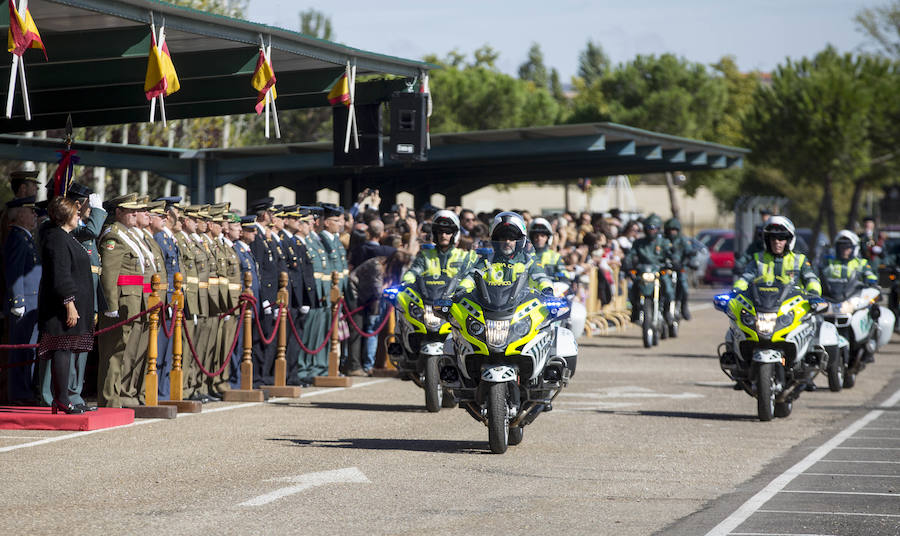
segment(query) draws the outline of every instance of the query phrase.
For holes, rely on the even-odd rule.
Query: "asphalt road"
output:
[[[758,423],[754,399],[735,391],[719,369],[714,351],[726,328],[726,318],[707,305],[708,291],[677,339],[662,341],[658,349],[643,350],[638,330],[582,341],[578,372],[553,409],[525,429],[524,441],[503,455],[489,454],[486,428],[458,409],[426,413],[421,389],[396,379],[361,379],[350,389],[307,389],[299,400],[276,399],[263,404],[207,404],[202,414],[183,416],[173,421],[144,421],[116,430],[81,433],[0,430],[1,534],[91,533],[242,534],[456,535],[514,533],[647,535],[652,534],[842,534],[898,534],[900,441],[898,405],[879,408],[900,386],[900,345],[891,343],[859,377],[855,388],[832,394],[821,377],[818,391],[802,395],[789,418]]]

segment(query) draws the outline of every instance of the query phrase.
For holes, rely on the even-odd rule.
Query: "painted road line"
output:
[[[839,495],[850,495],[873,496],[885,496],[900,499],[900,495],[893,493],[860,492],[851,492],[829,491],[817,491],[795,490],[783,490],[779,493],[809,494]]]
[[[829,453],[868,424],[881,416],[885,413],[884,409],[874,409],[844,429],[793,466],[770,482],[766,487],[748,500],[732,514],[708,532],[706,536],[726,536],[743,523],[752,515],[761,510],[762,506],[783,489],[796,477],[824,458]],[[877,407],[881,408],[891,408],[900,401],[900,389],[887,400]]]
[[[832,463],[861,463],[884,464],[900,464],[900,461],[871,461],[849,460],[831,460],[823,459],[818,461],[821,463],[823,462]]]
[[[900,514],[881,514],[871,513],[849,512],[837,512],[815,511],[803,511],[781,510],[758,510],[759,513],[791,514],[792,515],[820,515],[824,516],[835,515],[848,516],[871,517],[900,518]]]
[[[26,443],[4,447],[0,447],[0,453],[26,448],[34,447],[59,441],[77,438],[92,434],[116,430],[158,422],[167,419],[147,419],[145,420],[137,420],[130,424],[114,427],[95,430],[76,432],[42,439]],[[177,414],[178,418],[221,412],[263,405],[267,402],[254,402],[214,408],[205,409],[200,413],[187,413]],[[337,388],[301,394],[301,398],[313,396],[326,392],[331,392],[378,384],[391,379],[386,378],[355,384],[349,388]],[[268,402],[278,402],[292,399],[280,397],[278,398],[271,398]]]
[[[821,473],[805,472],[802,476],[814,476],[837,477],[849,477],[872,478],[891,478],[900,479],[900,475],[879,475],[875,474],[871,475],[863,474],[856,474],[834,473]]]
[[[238,506],[261,506],[291,495],[319,486],[335,483],[370,483],[369,479],[356,467],[304,474],[267,480],[267,482],[284,482],[297,484],[292,486],[284,487],[269,493],[255,497],[239,504]]]

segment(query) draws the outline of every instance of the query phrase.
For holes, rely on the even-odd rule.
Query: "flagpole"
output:
[[[18,73],[18,65],[20,57],[14,53],[12,53],[12,62],[8,87],[6,113],[6,117],[11,119],[14,94],[16,86],[16,82]]]
[[[165,90],[158,96],[159,100],[160,115],[164,128],[168,127],[167,126],[164,99]],[[160,28],[159,32],[159,36],[157,40],[159,53],[162,54],[163,47],[165,42],[165,35],[164,26],[165,20],[163,17],[163,21]],[[165,78],[165,70],[163,70],[163,75]]]
[[[355,62],[352,68],[348,59],[346,70],[348,76],[350,101],[348,109],[348,115],[345,138],[344,148],[344,152],[348,154],[351,134],[353,130],[354,138],[354,146],[358,151],[359,147],[358,133],[356,129],[355,116],[355,105],[354,101],[355,91],[355,75],[356,69]]]
[[[155,120],[156,98],[154,97],[150,99],[150,110],[149,123],[154,124]],[[151,36],[152,40],[156,38],[156,33],[153,13],[151,10],[150,15]],[[149,65],[148,70],[149,72]],[[152,42],[151,45],[152,48]],[[149,63],[149,57],[148,60]]]
[[[266,101],[267,105],[271,102],[272,116],[274,124],[276,138],[281,139],[279,120],[278,122],[277,109],[275,104],[274,91],[274,83],[266,93]],[[269,37],[269,43],[264,53],[266,62],[272,67],[271,56],[271,34]]]
[[[25,75],[24,58],[20,58],[18,65],[18,72],[20,80],[25,112],[25,117],[27,121],[31,121],[31,112],[26,80]]]

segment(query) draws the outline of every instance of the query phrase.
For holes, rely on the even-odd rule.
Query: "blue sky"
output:
[[[468,0],[432,1],[310,0],[301,3],[288,0],[250,0],[248,19],[295,30],[299,28],[299,12],[310,7],[331,16],[336,41],[358,48],[413,59],[432,53],[443,56],[454,48],[467,55],[486,43],[500,52],[498,67],[504,72],[515,74],[533,41],[541,45],[547,67],[556,67],[565,83],[576,73],[578,55],[589,39],[601,44],[614,63],[626,61],[638,54],[674,53],[693,61],[712,63],[727,54],[734,55],[741,70],[771,70],[787,57],[811,56],[830,42],[841,51],[856,51],[866,42],[851,19],[861,8],[885,5],[889,0],[630,0],[522,0],[514,1]]]

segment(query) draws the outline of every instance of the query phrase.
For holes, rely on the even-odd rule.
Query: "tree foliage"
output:
[[[590,40],[586,43],[586,47],[579,55],[579,65],[577,74],[587,86],[592,85],[609,72],[611,64],[609,58],[603,50],[602,46]]]
[[[880,53],[900,60],[900,0],[894,0],[888,4],[878,7],[862,9],[854,19],[860,31],[866,35],[878,49]]]

